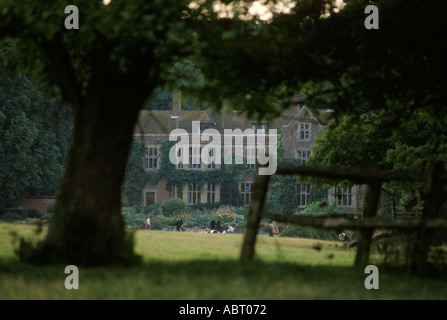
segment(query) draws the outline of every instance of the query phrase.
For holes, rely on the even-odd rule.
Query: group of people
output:
[[[220,220],[217,220],[217,222],[213,219],[212,221],[211,219],[210,225],[210,229],[213,231],[215,231],[219,233],[221,232],[221,224]]]
[[[210,231],[213,233],[220,233],[222,232],[222,228],[220,220],[217,220],[217,223],[213,218],[210,223]],[[235,232],[235,228],[233,226],[229,225],[228,230],[223,231],[223,233],[233,233]]]
[[[210,227],[211,231],[214,231],[218,233],[221,233],[221,224],[220,220],[217,220],[217,223],[213,218],[210,223]]]
[[[217,220],[217,222],[213,219],[210,224],[210,230],[218,233],[221,233],[221,224],[220,220]],[[275,233],[278,234],[279,232],[278,228],[278,224],[274,219],[271,224],[269,226],[269,237],[273,237]],[[182,218],[179,216],[177,216],[176,226],[176,230],[179,231],[184,231]],[[344,242],[349,241],[349,237],[341,230],[340,232],[339,230],[339,241]],[[151,221],[150,217],[147,217],[145,226],[145,230],[151,230]],[[235,228],[230,225],[228,229],[228,233],[233,233]]]
[[[216,220],[212,220],[211,223],[211,230],[218,233],[221,233],[221,224],[220,220],[214,221]],[[179,216],[177,216],[177,219],[175,224],[177,232],[178,231],[184,231],[182,218]],[[148,216],[145,222],[145,230],[151,230],[151,220]],[[229,233],[233,233],[235,229],[230,225],[227,232]]]
[[[221,233],[221,224],[220,220],[217,220],[217,222],[213,219],[210,224],[210,230],[218,233]],[[277,221],[273,220],[271,224],[269,226],[269,237],[273,237],[275,233],[277,234],[279,233]],[[184,231],[183,226],[183,221],[181,217],[177,216],[176,226],[176,230],[179,231]],[[339,241],[344,242],[350,241],[348,237],[343,231],[339,231]],[[147,217],[145,226],[145,230],[151,230],[151,222],[150,217]],[[233,233],[235,228],[230,225],[228,229],[228,233]]]

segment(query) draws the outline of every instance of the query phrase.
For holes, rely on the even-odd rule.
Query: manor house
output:
[[[190,134],[193,128],[192,124],[194,120],[200,122],[200,132],[209,129],[215,129],[223,135],[225,129],[239,129],[243,130],[251,128],[254,133],[261,131],[267,133],[269,129],[277,129],[278,141],[284,149],[284,156],[297,159],[302,166],[311,154],[317,136],[323,132],[330,110],[320,110],[312,112],[306,107],[295,102],[288,110],[284,110],[280,116],[273,121],[257,121],[247,118],[243,113],[236,111],[224,115],[205,110],[182,110],[180,92],[175,92],[173,96],[173,106],[171,110],[141,110],[134,134],[134,138],[146,146],[143,162],[144,169],[149,172],[154,172],[160,169],[163,155],[161,149],[162,143],[168,141],[170,133],[176,129],[183,129]],[[158,182],[145,185],[142,191],[142,205],[148,205],[176,197],[188,204],[207,203],[220,203],[225,191],[218,182],[210,181],[201,185],[194,183],[186,183],[180,186],[174,185],[167,187],[166,180],[162,178]],[[340,207],[346,212],[361,212],[360,201],[362,190],[358,185],[350,188],[336,186],[328,190],[328,200],[337,202]],[[238,178],[238,189],[246,206],[250,203],[253,190],[253,174],[245,174]],[[298,208],[303,208],[307,205],[312,188],[311,184],[298,182],[295,186]],[[205,164],[189,160],[189,164],[178,164],[176,168],[180,170],[211,170],[220,169],[222,164]],[[252,145],[244,145],[243,150],[244,156],[248,163],[254,163],[248,159],[256,157],[256,148]],[[190,148],[189,159],[200,158],[200,148]],[[247,164],[253,168],[255,164]]]

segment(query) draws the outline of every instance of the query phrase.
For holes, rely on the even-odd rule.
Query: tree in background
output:
[[[83,265],[93,265],[117,263],[129,263],[135,261],[131,240],[125,232],[121,211],[121,188],[132,141],[132,134],[140,108],[155,88],[163,84],[160,71],[177,56],[185,52],[180,43],[187,39],[173,38],[184,32],[188,35],[182,15],[187,1],[135,1],[131,2],[113,1],[107,6],[98,1],[80,1],[76,3],[80,13],[80,29],[68,30],[64,27],[66,1],[53,1],[44,5],[34,2],[19,3],[6,0],[1,0],[0,38],[8,37],[13,40],[14,50],[6,59],[8,67],[15,70],[30,70],[39,80],[56,93],[73,109],[73,136],[51,223],[46,238],[35,250],[23,255],[26,260],[39,263],[69,263]]]
[[[250,1],[148,1],[138,0],[130,2],[112,1],[107,7],[99,1],[77,1],[81,17],[80,30],[66,30],[63,25],[65,1],[57,0],[43,6],[38,3],[0,0],[0,38],[11,37],[14,42],[14,52],[8,59],[8,65],[32,70],[43,78],[72,107],[74,120],[73,138],[53,217],[47,237],[29,259],[40,262],[86,264],[104,264],[133,261],[132,243],[126,238],[121,213],[121,187],[132,142],[132,134],[139,110],[154,90],[173,78],[168,72],[173,65],[191,59],[201,76],[198,82],[188,84],[189,92],[198,95],[202,102],[223,108],[245,110],[248,114],[266,118],[277,116],[297,92],[304,92],[308,106],[330,106],[339,114],[351,113],[359,116],[371,111],[384,111],[387,117],[403,124],[416,110],[426,110],[428,118],[439,128],[445,128],[446,82],[443,78],[446,62],[443,52],[442,30],[446,23],[444,3],[396,0],[380,2],[380,30],[365,30],[364,25],[365,0],[347,0],[344,8],[336,14],[333,0],[290,1],[286,15],[271,1],[271,19],[265,22],[261,16],[253,18],[248,14]]]
[[[207,43],[206,33],[223,34],[228,26],[221,22],[210,1],[206,3],[208,9],[196,11],[188,1],[113,1],[106,5],[99,1],[83,0],[76,3],[80,16],[80,29],[67,30],[64,25],[66,1],[58,0],[44,5],[34,2],[20,3],[8,0],[0,0],[0,39],[11,39],[14,51],[5,59],[10,71],[29,71],[68,104],[73,112],[73,131],[72,140],[51,223],[46,237],[35,250],[21,255],[28,261],[47,263],[67,263],[81,265],[93,265],[136,262],[137,258],[133,252],[132,240],[125,231],[121,211],[122,184],[132,141],[132,134],[141,108],[157,87],[163,87],[168,82],[173,83],[170,68],[192,57],[215,64],[214,58],[202,57],[203,52],[220,43]],[[238,28],[247,22],[235,18],[235,24]]]
[[[0,143],[0,183],[2,187],[0,191],[0,209],[18,206],[23,198],[27,196],[50,195],[55,195],[63,170],[63,166],[67,153],[71,131],[71,118],[69,110],[58,105],[34,89],[31,80],[27,77],[21,77],[14,81],[7,79],[4,73],[0,71],[0,134],[1,138]]]
[[[145,148],[144,144],[136,140],[133,140],[132,147],[129,155],[129,159],[127,165],[123,188],[123,197],[127,199],[129,206],[137,205],[141,205],[142,195],[142,191],[145,185],[148,181],[148,176],[146,172],[143,167],[143,157]]]

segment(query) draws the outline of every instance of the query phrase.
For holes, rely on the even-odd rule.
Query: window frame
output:
[[[303,141],[307,141],[311,140],[311,123],[305,122],[307,123],[299,123],[298,126],[298,140]]]
[[[159,168],[158,157],[159,151],[157,146],[146,146],[146,149],[144,157],[144,169],[147,170],[158,170]]]
[[[215,203],[216,201],[216,184],[214,183],[207,183],[207,203]]]
[[[352,207],[353,205],[353,192],[352,187],[345,187],[335,186],[333,189],[333,195],[332,197],[339,207]]]
[[[308,183],[297,183],[296,186],[296,191],[298,203],[298,207],[302,208],[307,206],[309,203],[309,197],[311,193],[312,187],[312,185]],[[304,190],[303,188],[304,185]]]
[[[193,204],[202,203],[201,201],[201,197],[202,187],[195,183],[189,183],[188,186],[188,204]]]
[[[296,158],[300,161],[300,165],[305,165],[308,159],[311,155],[311,150],[307,149],[296,149]],[[305,154],[305,157],[302,156]]]
[[[239,189],[243,199],[243,201],[245,205],[249,205],[251,203],[253,192],[254,183],[252,182],[241,182],[240,185],[240,189]],[[248,190],[247,192],[247,188],[248,186]]]

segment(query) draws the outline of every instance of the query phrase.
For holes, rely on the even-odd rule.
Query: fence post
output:
[[[432,167],[428,177],[428,181],[424,207],[422,217],[422,221],[421,226],[417,232],[412,254],[410,264],[410,272],[415,275],[422,275],[427,269],[428,264],[427,260],[432,236],[432,231],[425,228],[424,220],[428,218],[435,218],[437,215],[443,203],[446,199],[446,194],[443,188],[443,183],[442,178],[444,175],[444,167],[442,163],[435,163]]]
[[[368,265],[369,256],[371,247],[373,228],[369,228],[367,229],[362,229],[359,234],[359,239],[357,248],[357,252],[355,260],[355,267],[364,268]],[[380,195],[381,185],[379,181],[373,181],[368,184],[367,191],[365,197],[365,205],[363,213],[363,219],[373,218],[376,216]]]
[[[260,222],[262,215],[264,204],[270,178],[270,175],[257,175],[255,179],[253,193],[249,208],[247,219],[246,229],[245,233],[240,257],[242,261],[247,261],[252,259],[254,255],[255,251],[255,246],[256,238]]]

